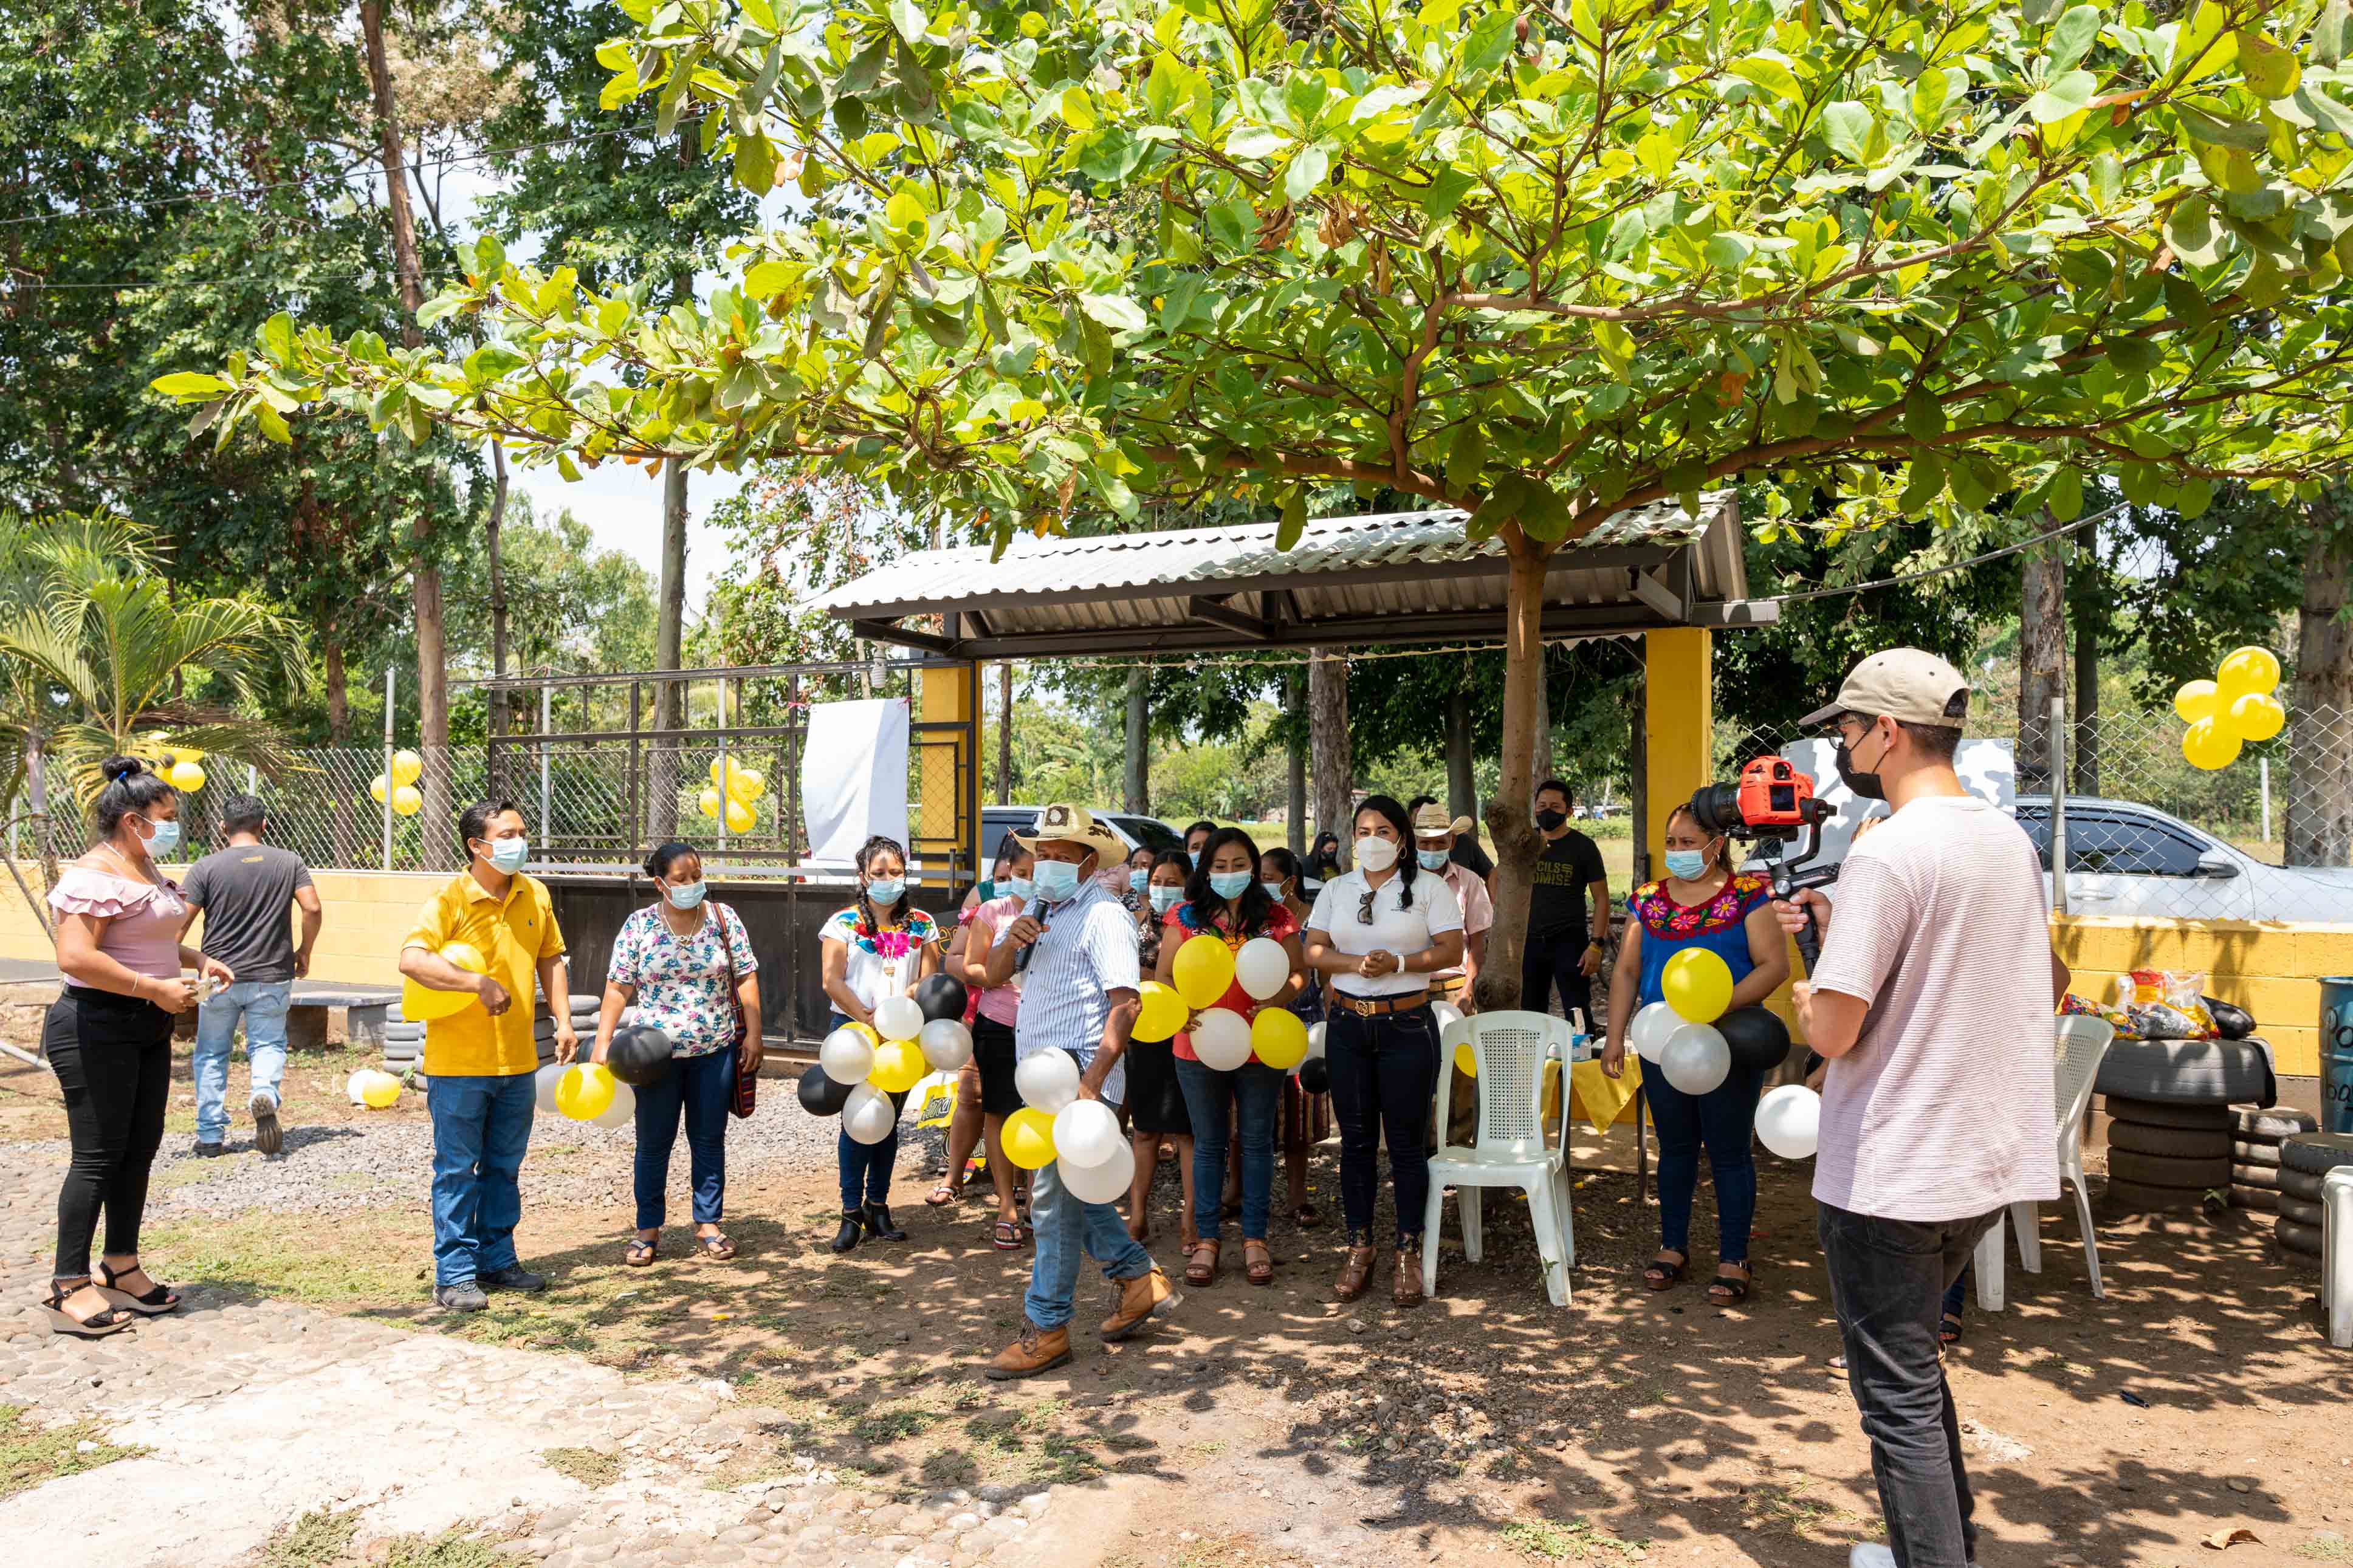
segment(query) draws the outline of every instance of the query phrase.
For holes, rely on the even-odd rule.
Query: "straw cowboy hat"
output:
[[[1434,804],[1423,805],[1414,816],[1413,826],[1416,838],[1447,838],[1451,843],[1453,838],[1472,830],[1473,826],[1472,819],[1466,816],[1450,820],[1441,807]]]
[[[1026,836],[1017,833],[1010,836],[1024,848],[1034,852],[1039,846],[1050,842],[1073,842],[1113,858],[1125,858],[1127,846],[1118,834],[1083,807],[1069,803],[1053,803],[1041,809],[1031,834]]]

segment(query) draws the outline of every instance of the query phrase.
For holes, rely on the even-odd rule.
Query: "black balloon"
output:
[[[1714,1025],[1725,1041],[1733,1066],[1762,1073],[1778,1067],[1786,1058],[1792,1044],[1784,1020],[1762,1006],[1751,1005],[1726,1012]]]
[[[920,982],[912,994],[926,1022],[947,1018],[962,1020],[968,1002],[966,988],[961,981],[943,973],[934,973]]]
[[[671,1069],[673,1044],[666,1034],[657,1027],[630,1025],[615,1029],[605,1064],[617,1080],[637,1087],[644,1087],[659,1080]]]
[[[1327,1061],[1322,1057],[1303,1059],[1296,1072],[1301,1089],[1309,1093],[1327,1093],[1330,1086],[1330,1075]]]
[[[828,1077],[821,1067],[813,1067],[805,1071],[798,1082],[797,1093],[803,1108],[815,1116],[837,1116],[842,1111],[854,1085],[839,1083]]]

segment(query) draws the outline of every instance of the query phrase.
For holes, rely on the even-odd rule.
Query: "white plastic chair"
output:
[[[2339,1165],[2327,1172],[2323,1178],[2323,1303],[2328,1343],[2339,1349],[2353,1348],[2353,1165]]]
[[[2057,1120],[2057,1153],[2062,1179],[2073,1188],[2092,1293],[2094,1298],[2105,1298],[2096,1249],[2096,1237],[2081,1156],[2081,1129],[2102,1060],[2115,1039],[2114,1027],[2105,1020],[2085,1015],[2069,1015],[2055,1019],[2054,1104]],[[2030,1273],[2040,1273],[2039,1205],[2030,1202],[2010,1204],[2006,1222],[1999,1218],[1975,1249],[1974,1263],[1978,1300],[1982,1310],[2000,1310],[2005,1306],[2005,1229],[2015,1229],[2022,1267]]]
[[[1552,1305],[1567,1306],[1575,1252],[1567,1162],[1570,1089],[1563,1076],[1557,1144],[1547,1147],[1542,1107],[1546,1060],[1556,1054],[1566,1062],[1573,1054],[1574,1026],[1565,1019],[1531,1012],[1481,1013],[1451,1024],[1440,1033],[1440,1062],[1434,1104],[1441,1144],[1430,1163],[1430,1191],[1424,1219],[1421,1266],[1424,1294],[1435,1294],[1444,1191],[1451,1184],[1457,1192],[1466,1258],[1474,1263],[1482,1258],[1481,1189],[1515,1186],[1525,1192]],[[1466,1147],[1445,1142],[1454,1074],[1450,1070],[1455,1049],[1467,1040],[1474,1054],[1480,1116],[1476,1145]]]

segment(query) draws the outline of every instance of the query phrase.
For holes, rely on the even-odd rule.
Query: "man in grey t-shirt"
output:
[[[227,964],[238,978],[200,1005],[195,1062],[198,1156],[223,1153],[227,1120],[225,1105],[229,1052],[240,1019],[246,1031],[256,1150],[273,1155],[283,1146],[277,1113],[286,1054],[287,1021],[292,982],[305,974],[322,921],[322,908],[306,864],[293,852],[264,844],[266,816],[259,799],[237,795],[223,805],[229,846],[196,862],[185,879],[183,891],[194,919],[203,916],[201,952]],[[299,944],[292,931],[292,910],[301,910],[302,925]]]

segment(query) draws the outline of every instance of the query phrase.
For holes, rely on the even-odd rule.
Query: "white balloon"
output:
[[[634,1122],[635,1092],[630,1085],[616,1080],[614,1099],[605,1110],[593,1119],[593,1124],[604,1128],[616,1128]]]
[[[1289,980],[1291,973],[1289,955],[1279,942],[1261,936],[1244,942],[1234,958],[1235,977],[1245,993],[1255,1000],[1264,1001],[1272,998]]]
[[[551,1114],[556,1113],[555,1089],[566,1068],[566,1065],[551,1062],[539,1068],[535,1074],[535,1097],[538,1110]]]
[[[1189,1045],[1201,1064],[1215,1070],[1233,1070],[1248,1062],[1251,1054],[1250,1025],[1240,1014],[1226,1008],[1211,1008],[1201,1012],[1198,1025],[1189,1032]]]
[[[1310,1025],[1308,1031],[1308,1048],[1305,1059],[1324,1058],[1326,1054],[1325,1037],[1326,1025],[1320,1021]]]
[[[897,1111],[890,1097],[870,1084],[861,1082],[852,1089],[841,1112],[843,1130],[855,1142],[864,1144],[878,1143],[890,1135],[896,1123]]]
[[[1075,1058],[1068,1052],[1056,1047],[1038,1052],[1020,1060],[1016,1068],[1016,1088],[1024,1103],[1051,1117],[1076,1099],[1081,1076]]]
[[[821,1043],[818,1061],[827,1077],[836,1082],[847,1085],[861,1084],[873,1070],[874,1047],[863,1033],[846,1026],[834,1031]]]
[[[364,1105],[364,1087],[373,1069],[364,1068],[356,1070],[348,1078],[346,1087],[347,1096],[353,1105]]]
[[[1132,1147],[1124,1141],[1115,1144],[1111,1157],[1101,1164],[1091,1166],[1072,1166],[1067,1160],[1058,1161],[1058,1176],[1062,1185],[1083,1203],[1108,1204],[1128,1194],[1134,1175],[1135,1163]]]
[[[1725,1080],[1731,1067],[1728,1047],[1720,1032],[1711,1025],[1684,1022],[1674,1031],[1659,1058],[1659,1068],[1668,1082],[1684,1094],[1699,1096],[1711,1092]]]
[[[1787,1084],[1767,1091],[1758,1103],[1755,1123],[1757,1137],[1770,1152],[1785,1159],[1797,1160],[1813,1156],[1818,1147],[1820,1102],[1818,1093],[1801,1084]]]
[[[885,998],[873,1008],[873,1026],[886,1042],[917,1038],[924,1022],[920,1005],[911,997],[902,995]]]
[[[939,1018],[924,1024],[917,1037],[927,1064],[938,1071],[955,1072],[971,1058],[973,1044],[969,1030],[959,1018]]]
[[[1670,1038],[1686,1022],[1668,1005],[1662,1001],[1649,1005],[1638,1011],[1629,1026],[1627,1039],[1629,1047],[1643,1060],[1657,1063]]]
[[[1113,1157],[1112,1152],[1123,1143],[1117,1118],[1110,1107],[1098,1100],[1074,1100],[1055,1114],[1053,1121],[1053,1142],[1057,1158],[1066,1168],[1098,1166]]]

